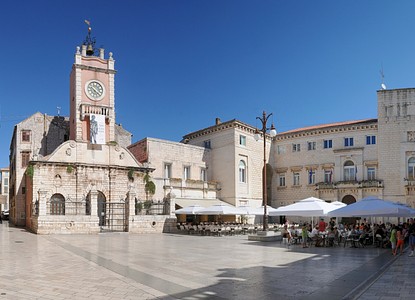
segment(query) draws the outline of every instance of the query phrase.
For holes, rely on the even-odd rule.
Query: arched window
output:
[[[410,157],[412,158],[409,158],[408,163],[408,180],[415,180],[415,159],[414,157]]]
[[[90,192],[89,192],[85,200],[86,201],[85,204],[85,214],[87,215],[91,215],[91,196]]]
[[[239,163],[239,182],[242,183],[246,183],[246,165],[244,161],[242,159]]]
[[[50,214],[53,215],[65,215],[65,198],[60,194],[55,194],[51,197],[50,204]]]
[[[356,169],[355,164],[351,161],[349,160],[344,163],[344,171],[343,180],[346,181],[352,181],[356,180]]]

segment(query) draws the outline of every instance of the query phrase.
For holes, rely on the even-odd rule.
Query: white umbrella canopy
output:
[[[179,214],[194,215],[199,211],[203,209],[205,209],[205,207],[198,205],[193,205],[179,209],[175,211],[175,214]]]
[[[244,210],[237,207],[232,206],[223,204],[217,204],[201,210],[196,213],[198,215],[244,215],[248,213]]]
[[[348,205],[344,203],[339,201],[333,201],[335,202],[330,202],[330,204],[336,206],[336,209],[339,208],[347,206]]]
[[[261,216],[259,215],[264,215],[264,206],[262,206],[254,208],[247,206],[240,206],[239,209],[246,210],[246,214],[250,215]],[[268,216],[270,212],[275,211],[276,211],[276,209],[268,205],[267,206],[267,214]]]
[[[293,204],[277,208],[276,210],[269,213],[270,216],[278,216],[282,215],[287,216],[299,216],[306,217],[325,216],[329,212],[338,208],[338,206],[333,205],[324,201],[324,200],[313,197],[310,197],[299,201]]]
[[[332,211],[328,213],[329,216],[334,217],[377,217],[375,216],[384,217],[401,217],[410,216],[414,215],[414,210],[408,207],[385,200],[374,197],[366,197],[361,200],[341,208]]]

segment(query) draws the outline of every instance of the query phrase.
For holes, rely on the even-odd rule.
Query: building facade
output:
[[[0,213],[5,210],[9,210],[9,168],[1,168],[0,171]]]
[[[32,231],[40,234],[63,233],[84,233],[91,234],[108,231],[149,232],[169,231],[170,221],[169,208],[166,214],[143,216],[136,210],[137,201],[146,197],[146,184],[151,176],[153,169],[137,161],[126,147],[131,144],[131,134],[115,122],[115,63],[111,52],[106,59],[104,49],[95,49],[90,27],[87,38],[82,47],[77,47],[70,77],[70,92],[69,99],[70,117],[51,117],[38,112],[15,126],[10,148],[11,222],[19,226],[25,226]]]
[[[319,125],[282,132],[272,139],[267,136],[266,158],[267,162],[267,203],[275,207],[287,205],[308,197],[313,196],[329,201],[339,201],[349,204],[368,196],[375,196],[415,207],[415,89],[378,90],[378,118]],[[213,126],[185,135],[182,142],[192,145],[209,148],[211,152],[209,164],[212,168],[211,175],[221,186],[221,199],[236,206],[244,205],[259,206],[262,199],[262,143],[256,142],[253,138],[256,128],[236,120],[232,120],[224,123],[218,122]]]

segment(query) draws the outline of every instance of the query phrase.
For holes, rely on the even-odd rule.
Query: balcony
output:
[[[329,183],[321,182],[316,184],[316,189],[318,190],[325,189],[329,189],[350,188],[383,188],[384,186],[383,181],[381,180],[365,180],[361,181],[340,181]],[[413,181],[413,185],[415,185],[415,181]]]
[[[217,182],[211,181],[208,182],[200,180],[184,180],[180,178],[171,178],[167,179],[164,179],[164,188],[174,188],[180,189],[184,188],[186,189],[207,190],[216,190],[218,189]]]
[[[84,116],[88,116],[91,114],[104,115],[107,120],[110,116],[112,110],[113,109],[107,106],[98,105],[86,104],[81,104],[80,111],[81,109],[81,120],[82,120],[86,117]]]

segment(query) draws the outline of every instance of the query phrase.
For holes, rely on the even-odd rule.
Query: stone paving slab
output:
[[[229,236],[217,237],[192,235],[111,233],[95,235],[58,235],[44,236],[34,235],[19,228],[9,227],[5,221],[0,227],[0,299],[274,299],[340,299],[349,296],[372,300],[374,295],[379,298],[377,285],[383,278],[390,279],[389,271],[406,258],[391,258],[389,250],[369,247],[365,248],[303,248],[299,245],[287,247],[280,242],[262,242],[248,241],[247,236]],[[357,292],[351,293],[369,277],[378,280],[366,290],[366,286],[360,287]],[[382,297],[393,297],[390,292],[382,293]],[[405,296],[406,289],[401,289],[399,293]],[[392,267],[384,268],[396,259]],[[383,270],[380,278],[376,270]]]

